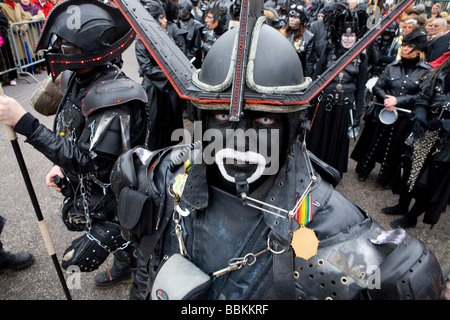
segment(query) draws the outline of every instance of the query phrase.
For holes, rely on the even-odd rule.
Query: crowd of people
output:
[[[159,191],[158,186],[174,181],[180,176],[165,177],[172,167],[164,168],[164,150],[178,144],[167,134],[183,127],[183,118],[194,120],[193,113],[202,120],[206,128],[221,130],[236,128],[219,109],[193,112],[191,105],[181,98],[142,40],[137,37],[135,49],[142,83],[138,84],[122,73],[120,55],[130,37],[123,17],[108,0],[103,8],[83,0],[73,0],[83,8],[102,15],[106,12],[113,18],[104,25],[75,31],[64,25],[69,15],[57,6],[49,18],[45,1],[35,0],[37,7],[32,7],[29,0],[23,0],[20,7],[13,1],[6,0],[0,3],[3,12],[22,10],[29,20],[32,13],[42,13],[48,19],[36,49],[43,50],[52,45],[45,59],[60,61],[65,54],[72,62],[49,71],[62,87],[53,130],[47,129],[12,98],[0,98],[0,120],[27,138],[28,142],[55,164],[46,178],[47,185],[59,191],[68,190],[61,213],[68,230],[87,232],[72,243],[64,253],[63,266],[77,265],[87,272],[96,270],[110,252],[114,252],[114,264],[109,271],[98,275],[95,280],[97,286],[105,288],[134,278],[130,299],[143,299],[150,294],[154,298],[162,298],[159,292],[147,292],[147,282],[157,282],[168,253],[190,251],[196,263],[211,272],[217,269],[222,260],[245,249],[253,250],[261,244],[258,236],[267,234],[258,211],[247,210],[248,218],[245,222],[228,210],[241,224],[231,223],[218,205],[204,208],[202,186],[194,183],[180,182],[187,191],[174,197],[172,207],[166,204],[165,189]],[[349,156],[357,162],[356,171],[361,184],[369,177],[377,162],[381,164],[377,181],[382,187],[400,195],[398,206],[382,209],[385,214],[403,216],[391,223],[394,228],[414,228],[419,216],[425,212],[424,222],[434,226],[450,200],[449,167],[450,126],[449,93],[449,28],[447,15],[436,3],[428,14],[421,4],[409,8],[343,69],[312,101],[309,110],[301,110],[305,121],[300,123],[300,117],[286,118],[280,113],[267,113],[266,109],[248,111],[239,122],[259,128],[282,130],[280,166],[305,179],[306,167],[299,169],[289,161],[288,152],[295,158],[302,153],[297,140],[301,128],[308,124],[303,140],[310,151],[322,161],[336,170],[340,178],[347,172]],[[287,73],[301,72],[300,79],[317,79],[357,42],[368,30],[368,3],[359,1],[339,2],[315,1],[295,2],[267,0],[264,4],[264,13],[268,25],[289,41],[299,59]],[[142,5],[197,69],[201,70],[214,44],[229,30],[238,27],[241,1],[141,0]],[[255,286],[257,276],[244,268],[241,278],[217,276],[215,283],[206,282],[209,293],[194,287],[196,298],[291,298],[294,290],[298,296],[317,296],[296,277],[297,289],[279,293],[275,279],[273,286]],[[154,172],[155,181],[164,178],[141,197],[133,186],[138,181],[128,181],[126,172],[113,175],[128,153],[140,145],[158,155],[148,172]],[[318,187],[313,193],[328,211],[339,205],[349,211],[338,229],[329,228],[324,217],[311,221],[321,241],[341,233],[348,233],[346,222],[361,235],[368,220],[360,211],[333,192],[326,201],[319,193],[325,191]],[[238,173],[231,179],[218,164],[205,172],[197,167],[186,166],[183,176],[210,177],[212,197],[232,207],[240,205],[240,201],[222,193],[237,188]],[[277,234],[286,224],[271,220],[267,248],[280,268],[291,268],[292,264],[284,264],[293,252],[285,240],[293,235]],[[271,195],[272,205],[283,206],[275,196],[282,198],[272,180],[257,176],[254,183],[248,183],[246,190],[256,198]],[[141,217],[125,218],[123,208],[130,203],[150,211],[147,200],[151,196],[159,205],[158,220],[148,221]],[[167,225],[174,224],[175,232],[162,233],[152,244],[152,255],[148,258],[148,244],[140,241],[154,234],[148,228],[154,225],[163,232]],[[32,256],[9,255],[0,267],[29,266]],[[212,247],[183,236],[183,228],[215,243]],[[85,57],[103,52],[101,63],[81,64],[77,57]],[[199,253],[208,256],[223,243],[227,244],[216,261],[205,261]],[[230,237],[241,238],[250,228],[255,232],[238,245],[229,241]],[[253,283],[252,290],[234,284],[251,275]],[[267,255],[261,255],[260,273],[272,262]],[[209,213],[201,222],[193,222],[196,210]],[[218,222],[224,227],[214,240],[210,237]],[[279,189],[292,182],[286,174],[278,184]],[[177,210],[185,218],[164,219]],[[124,83],[134,92],[130,95],[119,90]],[[188,193],[200,198],[197,204],[186,199]],[[350,155],[350,139],[356,139],[355,149]],[[382,13],[386,14],[394,8],[385,3]],[[189,203],[190,214],[178,208]],[[112,238],[101,238],[106,229]],[[291,281],[273,274],[277,281]],[[7,111],[6,104],[15,106],[14,111]],[[380,297],[392,297],[390,292],[383,292]],[[433,268],[434,261],[421,262]],[[377,292],[367,292],[370,297],[377,297]],[[265,225],[274,217],[263,218]],[[59,39],[51,43],[54,32]],[[107,48],[116,46],[121,49],[112,51]],[[413,198],[416,204],[408,209]],[[388,123],[386,117],[395,118]]]
[[[48,15],[54,6],[58,4],[61,0],[46,0],[42,1],[38,0],[0,0],[0,25],[2,41],[0,59],[0,64],[1,82],[10,85],[17,85],[18,72],[16,67],[19,61],[25,64],[33,64],[34,60],[34,54],[33,49],[37,43],[38,33],[42,25],[37,26],[31,31],[29,25],[15,25],[11,30],[11,25],[29,21],[39,21],[43,22],[47,19]],[[37,74],[41,72],[39,69],[45,69],[44,64],[42,63],[30,68],[33,73]],[[17,48],[13,48],[11,37],[17,44]]]
[[[448,13],[436,2],[427,13],[423,4],[410,6],[361,54],[340,73],[322,92],[315,100],[309,116],[311,122],[307,142],[308,148],[318,157],[339,171],[340,176],[347,172],[349,155],[349,139],[357,139],[364,118],[364,129],[350,157],[357,162],[356,171],[361,182],[366,180],[378,162],[381,166],[377,181],[382,187],[400,195],[402,182],[406,176],[405,162],[413,147],[406,147],[404,142],[412,130],[425,130],[425,121],[430,120],[427,115],[421,116],[414,104],[420,94],[420,88],[427,74],[447,57],[449,50],[450,30]],[[333,3],[322,1],[295,2],[289,7],[286,1],[270,1],[265,1],[264,10],[268,23],[286,37],[294,47],[302,64],[304,76],[314,80],[329,67],[367,31],[367,15],[359,13],[367,11],[368,2],[353,1]],[[187,56],[194,61],[196,67],[200,68],[212,44],[227,30],[234,28],[239,18],[240,1],[234,1],[226,6],[224,1],[178,1],[179,11],[168,1],[163,1],[156,12],[156,1],[143,1],[155,17],[165,16],[172,26],[168,32]],[[145,60],[137,58],[141,62],[140,73],[144,78],[144,84],[159,82],[158,77],[164,76],[154,60],[153,65],[159,70],[159,74],[150,68],[143,69],[145,65],[142,61],[153,61],[148,52]],[[391,124],[381,123],[378,116],[384,107],[393,112],[394,107],[415,112],[399,112],[398,120]],[[175,129],[183,126],[179,118],[176,122],[170,115],[159,118],[158,125]],[[171,92],[173,109],[181,108],[180,101],[174,102],[177,96],[167,80],[159,91]],[[339,19],[333,16],[334,5],[342,5],[343,12],[348,7],[346,16]],[[387,14],[395,5],[385,3],[381,14]],[[383,210],[387,214],[408,212],[407,206],[398,211]],[[448,201],[448,187],[441,197],[443,204]],[[161,139],[159,147],[171,145]],[[185,41],[176,40],[175,35],[182,37],[184,32]],[[146,51],[141,43],[139,51]],[[340,36],[347,32],[345,40]],[[162,130],[155,129],[156,136]],[[366,84],[373,81],[369,89]],[[438,210],[445,210],[445,205]],[[178,27],[179,32],[172,30]]]

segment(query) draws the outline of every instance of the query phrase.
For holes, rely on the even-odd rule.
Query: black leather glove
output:
[[[416,118],[414,121],[412,128],[412,132],[415,140],[423,140],[425,137],[426,126],[423,120]]]

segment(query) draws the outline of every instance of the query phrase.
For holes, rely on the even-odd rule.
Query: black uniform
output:
[[[355,116],[352,124],[352,116],[356,114],[355,110],[362,110],[364,99],[364,85],[367,79],[367,59],[365,54],[362,54],[351,63],[336,77],[328,84],[319,97],[318,105],[310,110],[314,112],[311,122],[311,129],[308,135],[308,148],[319,158],[335,168],[342,174],[347,172],[349,147],[348,128],[357,122],[359,123],[359,119]],[[330,51],[325,50],[323,54],[327,58],[326,63],[326,67],[333,65],[339,55],[333,49]],[[317,71],[319,75],[322,69],[319,63]]]
[[[150,54],[145,46],[140,39],[137,39],[135,45],[136,56],[139,66],[139,75],[143,77],[142,86],[147,94],[148,98],[149,118],[150,125],[149,130],[149,136],[148,147],[153,150],[175,144],[178,141],[172,141],[170,136],[165,132],[173,132],[173,130],[183,127],[183,112],[180,99],[164,73]]]
[[[74,266],[85,272],[96,270],[105,260],[110,253],[115,253],[119,275],[112,272],[113,278],[123,276],[131,278],[132,268],[136,266],[133,246],[122,238],[117,218],[117,200],[110,187],[110,173],[115,161],[120,154],[135,146],[144,144],[147,130],[146,103],[148,98],[141,86],[124,75],[120,68],[112,63],[127,49],[134,39],[134,33],[119,9],[110,6],[98,1],[75,0],[65,2],[55,7],[49,16],[35,50],[46,50],[47,70],[54,79],[62,72],[60,88],[63,96],[56,113],[53,130],[48,129],[29,113],[25,114],[16,124],[15,131],[26,136],[26,141],[45,156],[55,165],[60,167],[64,175],[63,181],[59,184],[65,197],[61,212],[63,221],[70,231],[85,231],[65,250],[62,263],[64,269]],[[72,13],[67,8],[72,5],[77,6],[80,26],[76,28],[68,23]],[[49,178],[57,185],[57,175]]]
[[[185,21],[180,19],[177,23],[180,29],[186,31],[187,33],[185,37],[186,43],[186,48],[185,53],[189,60],[196,59],[191,63],[197,68],[201,68],[202,54],[202,33],[204,26],[198,21],[194,19],[192,14],[189,19]]]
[[[427,122],[423,122],[423,137],[418,137],[416,132],[412,132],[415,141],[409,147],[403,159],[404,172],[400,177],[400,191],[399,206],[395,208],[398,212],[407,213],[404,217],[391,223],[394,227],[414,227],[419,217],[424,212],[423,222],[432,226],[438,222],[441,215],[446,210],[450,197],[450,114],[449,107],[450,77],[448,71],[449,61],[446,61],[447,71],[437,69],[435,77],[426,81],[422,84],[420,94],[415,104],[417,108],[423,108],[428,111]],[[408,206],[414,197],[415,202],[412,208],[408,212]]]
[[[378,177],[378,182],[387,188],[391,187],[393,180],[399,169],[402,152],[404,151],[404,142],[411,128],[413,114],[400,112],[397,121],[390,125],[386,125],[380,122],[378,118],[378,109],[365,115],[365,126],[360,138],[351,155],[351,158],[358,162],[356,168],[356,172],[363,177],[368,175],[374,168],[376,162],[382,163]],[[379,102],[382,103],[388,94],[396,97],[398,102],[397,106],[404,109],[413,110],[415,100],[418,98],[421,78],[430,70],[430,66],[422,62],[421,63],[418,58],[412,61],[403,59],[398,60],[387,66],[379,78],[373,89],[374,94]]]

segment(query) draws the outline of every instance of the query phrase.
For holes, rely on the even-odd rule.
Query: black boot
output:
[[[408,193],[404,194],[401,194],[399,198],[399,202],[396,206],[386,207],[381,210],[384,214],[389,215],[405,215],[408,211],[410,203],[412,199],[411,195]]]
[[[369,175],[370,174],[358,174],[358,181],[362,182],[366,181]]]
[[[16,271],[26,269],[34,263],[34,257],[29,253],[23,252],[25,253],[11,254],[13,253],[3,251],[3,249],[0,249],[0,272],[4,270],[14,270]]]
[[[405,208],[401,206],[399,204],[394,206],[388,207],[386,207],[382,209],[382,212],[387,215],[403,215],[407,213],[408,209],[407,207]]]
[[[409,212],[403,217],[399,219],[395,220],[390,223],[391,227],[396,228],[412,228],[416,226],[418,218],[425,210],[426,208],[426,203],[417,199],[415,203]]]
[[[412,228],[416,226],[417,222],[417,218],[409,218],[406,216],[405,216],[401,218],[393,221],[390,223],[391,227],[396,228],[401,228],[405,229],[408,228]]]
[[[95,286],[102,289],[108,289],[122,283],[132,283],[133,281],[132,276],[133,272],[136,267],[136,257],[123,250],[119,250],[114,256],[114,260],[113,265],[110,269],[95,276]]]

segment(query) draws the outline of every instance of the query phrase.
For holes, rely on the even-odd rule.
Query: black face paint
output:
[[[204,154],[214,158],[213,168],[216,174],[220,178],[221,188],[234,190],[235,174],[244,173],[249,184],[256,186],[261,183],[269,176],[277,174],[286,153],[285,143],[287,123],[286,115],[247,111],[239,122],[230,121],[229,114],[225,111],[207,112],[206,119],[206,126],[204,136],[205,140],[212,141],[205,145]]]

